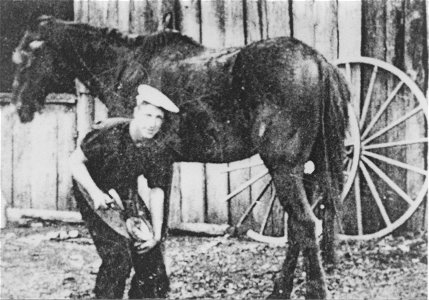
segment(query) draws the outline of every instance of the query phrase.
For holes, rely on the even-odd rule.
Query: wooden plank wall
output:
[[[9,207],[60,210],[72,210],[76,208],[71,195],[71,178],[67,164],[67,160],[71,152],[75,149],[76,141],[76,113],[75,109],[76,97],[72,95],[53,95],[47,99],[47,104],[42,113],[37,113],[33,121],[25,124],[20,122],[16,113],[10,105],[10,94],[2,94],[0,98],[0,104],[2,122],[1,181],[2,192]]]

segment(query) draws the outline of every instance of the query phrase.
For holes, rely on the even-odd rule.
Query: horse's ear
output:
[[[171,12],[167,12],[169,13],[164,14],[163,19],[163,30],[173,30],[174,28],[173,16]]]

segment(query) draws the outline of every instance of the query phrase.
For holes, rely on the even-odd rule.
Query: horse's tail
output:
[[[321,64],[323,87],[323,101],[321,112],[321,125],[318,140],[316,147],[313,151],[318,160],[315,164],[319,166],[318,179],[321,186],[323,202],[325,206],[324,215],[324,233],[321,248],[324,253],[325,263],[331,264],[335,264],[336,259],[334,247],[335,242],[335,233],[339,228],[336,229],[335,218],[341,218],[341,194],[343,186],[343,170],[344,140],[348,119],[347,104],[350,97],[350,93],[345,79],[334,66],[324,60]]]
[[[344,77],[337,68],[327,62],[323,62],[322,67],[323,72],[324,96],[323,106],[321,120],[321,139],[323,144],[324,154],[323,168],[325,172],[328,186],[327,192],[329,192],[328,199],[335,200],[334,206],[338,209],[341,194],[343,186],[343,160],[345,132],[347,128],[348,120],[348,114],[347,107],[350,97],[348,86]]]

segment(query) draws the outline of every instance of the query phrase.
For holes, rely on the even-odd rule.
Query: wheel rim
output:
[[[336,62],[337,66],[342,69],[353,93],[360,94],[352,99],[359,120],[361,149],[358,163],[359,167],[353,183],[345,193],[343,199],[345,204],[350,197],[356,202],[354,206],[357,229],[353,232],[339,235],[341,239],[354,239],[365,240],[381,237],[390,233],[406,222],[417,209],[427,194],[427,164],[425,159],[427,151],[427,101],[423,94],[414,81],[403,72],[395,67],[380,60],[364,57],[353,59],[342,60]],[[365,225],[371,224],[361,216],[365,214],[365,202],[368,195],[372,197],[381,219],[384,224],[375,230],[367,229]],[[400,199],[395,202],[404,208],[399,214],[393,210],[394,205],[389,203],[389,194],[391,199]],[[365,77],[363,86],[357,86],[355,81]],[[373,98],[381,93],[385,96],[381,101]],[[396,107],[400,107],[398,116],[393,117]],[[402,173],[406,178],[398,178],[396,173]],[[412,178],[412,192],[407,189]],[[417,153],[418,159],[411,157],[410,153]],[[395,174],[387,175],[387,170],[394,170]],[[399,157],[394,157],[396,153]]]

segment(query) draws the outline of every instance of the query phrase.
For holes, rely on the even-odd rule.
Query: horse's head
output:
[[[40,17],[40,22],[35,30],[27,30],[13,54],[12,59],[16,65],[16,69],[12,89],[12,103],[16,106],[21,122],[28,122],[32,120],[35,112],[40,110],[44,104],[46,96],[50,93],[67,93],[73,91],[73,80],[66,70],[66,65],[62,60],[61,55],[55,50],[54,43],[48,38],[50,27],[55,26],[55,19],[48,17]]]

